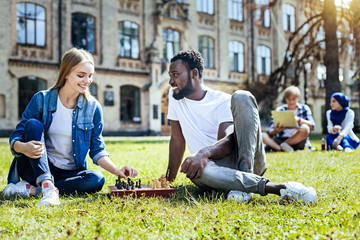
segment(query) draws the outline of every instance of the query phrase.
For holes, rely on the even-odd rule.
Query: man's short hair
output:
[[[300,97],[301,94],[299,88],[295,86],[290,86],[286,88],[284,92],[284,97],[287,99],[291,97],[291,96],[295,96]]]
[[[183,50],[185,51],[180,51],[177,53],[171,58],[171,62],[174,62],[178,60],[182,60],[182,61],[188,70],[189,71],[196,68],[198,70],[200,79],[202,79],[202,75],[204,67],[204,61],[202,56],[201,53],[195,50]]]

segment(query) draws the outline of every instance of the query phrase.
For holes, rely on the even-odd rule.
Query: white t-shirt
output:
[[[169,101],[168,114],[167,119],[172,120],[179,121],[185,140],[191,154],[196,152],[203,148],[216,142],[217,140],[219,125],[224,122],[233,122],[232,112],[230,107],[231,101],[231,95],[229,94],[218,91],[208,88],[205,96],[203,99],[198,101],[185,98],[179,100],[173,99],[173,93],[172,88],[169,91]]]
[[[49,161],[55,166],[61,169],[68,170],[72,170],[77,169],[73,158],[72,141],[72,119],[73,109],[69,109],[64,106],[58,96],[57,103],[57,107],[56,111],[52,115],[53,119],[48,131],[48,137],[46,140],[46,145],[48,157]]]

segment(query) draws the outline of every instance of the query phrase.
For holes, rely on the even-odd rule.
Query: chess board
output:
[[[122,197],[126,196],[137,197],[162,197],[166,198],[175,197],[177,193],[177,189],[173,187],[167,188],[158,188],[154,189],[146,185],[142,185],[141,188],[129,189],[130,190],[123,189],[119,189],[115,186],[108,186],[110,190],[110,195],[113,197]]]

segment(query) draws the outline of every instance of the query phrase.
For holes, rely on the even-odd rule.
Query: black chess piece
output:
[[[138,183],[138,187],[141,188],[142,188],[141,185],[141,179],[139,179]]]

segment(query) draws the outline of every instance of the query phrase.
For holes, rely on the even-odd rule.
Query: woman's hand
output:
[[[19,153],[21,153],[32,159],[38,159],[43,155],[44,151],[43,144],[39,141],[37,141],[33,140],[28,142],[24,142],[16,141],[14,144],[14,150]]]
[[[137,170],[135,170],[135,169],[131,167],[126,165],[117,172],[117,175],[121,177],[122,178],[128,179],[126,178],[128,177],[136,177],[138,174]]]
[[[332,130],[333,130],[334,133],[339,133],[342,129],[343,128],[339,125],[335,125]]]

